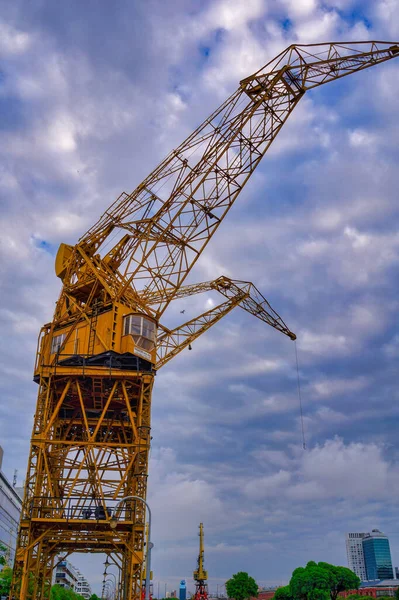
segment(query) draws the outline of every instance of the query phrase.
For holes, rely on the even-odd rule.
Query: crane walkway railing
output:
[[[89,498],[85,499],[77,496],[66,499],[59,497],[35,497],[31,500],[29,513],[24,517],[30,520],[62,520],[69,521],[74,520],[83,521],[108,521],[117,514],[118,522],[129,524],[133,522],[144,525],[145,517],[141,503],[134,500],[119,505],[119,499],[107,498],[103,500]]]

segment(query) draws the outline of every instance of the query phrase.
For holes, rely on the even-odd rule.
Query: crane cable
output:
[[[297,345],[296,340],[294,340],[295,350],[296,361],[297,377],[298,396],[299,400],[300,414],[301,427],[302,437],[302,445],[304,450],[306,450],[306,444],[304,428],[303,411],[302,406],[301,389],[300,384],[299,367],[298,356]]]

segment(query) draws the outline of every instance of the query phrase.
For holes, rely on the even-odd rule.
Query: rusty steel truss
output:
[[[146,178],[131,194],[123,193],[74,247],[62,244],[56,258],[56,272],[63,284],[52,322],[43,327],[39,340],[34,379],[39,385],[11,595],[22,600],[48,599],[52,569],[56,561],[74,552],[104,552],[121,568],[119,598],[136,600],[141,596],[145,545],[145,505],[135,500],[120,501],[127,496],[146,498],[151,420],[151,393],[155,371],[238,305],[290,338],[296,337],[253,284],[221,277],[212,282],[182,286],[189,273],[287,119],[307,90],[399,56],[399,44],[384,41],[290,46],[255,74],[241,81],[239,88]],[[225,297],[221,304],[171,331],[159,321],[172,300],[213,289]],[[114,530],[110,526],[111,516],[118,521]]]

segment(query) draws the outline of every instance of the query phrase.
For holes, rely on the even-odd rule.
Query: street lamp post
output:
[[[106,561],[103,563],[105,567],[105,571],[107,571],[108,567],[116,567],[118,570],[118,575],[117,579],[118,579],[117,583],[118,597],[119,598],[121,590],[121,570],[115,561],[109,562],[109,556],[107,553],[106,557]]]
[[[115,594],[116,596],[116,593],[118,586],[117,580],[115,574],[110,572],[108,573],[105,568],[103,575],[105,580],[106,575],[107,576],[111,576],[114,577]]]
[[[110,579],[105,579],[104,582],[104,586],[108,584],[108,585],[112,585],[114,589],[114,594],[113,592],[114,600],[115,600],[116,594],[116,587],[112,580]],[[110,590],[111,592],[112,594],[112,590]]]
[[[115,529],[117,525],[117,521],[116,514],[117,510],[122,503],[128,500],[138,500],[144,503],[148,511],[148,543],[146,557],[146,568],[145,591],[145,600],[150,600],[150,584],[151,562],[151,550],[153,546],[151,539],[151,511],[149,506],[147,502],[142,498],[138,496],[126,496],[120,500],[117,504],[114,509],[114,516],[110,520],[110,528]]]
[[[108,587],[113,583],[112,580],[103,580],[102,597],[106,596],[105,595],[105,591],[107,593],[107,597],[109,597],[109,594],[112,594],[112,588]],[[115,594],[114,595],[115,597]]]
[[[120,591],[120,577],[117,582],[117,579],[115,574],[111,572],[107,572],[108,567],[111,566],[118,566],[113,563],[108,562],[108,557],[107,555],[107,559],[104,563],[105,567],[104,572],[103,574],[104,578],[108,575],[112,575],[113,576],[115,580],[115,584],[117,592],[117,596],[119,597]]]

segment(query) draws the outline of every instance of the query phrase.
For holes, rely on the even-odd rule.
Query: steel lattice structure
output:
[[[146,497],[151,419],[151,393],[155,371],[238,305],[292,339],[296,337],[253,284],[221,277],[212,282],[183,287],[185,279],[305,91],[399,56],[399,44],[383,42],[357,42],[291,46],[253,75],[241,81],[239,88],[130,194],[123,193],[74,247],[62,244],[56,257],[56,272],[63,284],[52,322],[41,328],[34,377],[39,386],[16,557],[12,595],[21,599],[48,599],[52,567],[56,555],[68,556],[71,552],[106,552],[121,569],[121,598],[137,600],[141,595],[143,566],[145,516],[142,502],[129,501],[112,513],[120,500],[127,496]],[[171,331],[159,321],[171,300],[210,290],[219,291],[226,299],[218,306]],[[109,527],[111,515],[118,518],[116,530]]]
[[[195,589],[194,600],[208,600],[208,588],[207,584],[208,574],[204,567],[204,536],[203,523],[200,523],[199,528],[199,552],[197,562],[197,569],[193,573],[193,578],[195,582]]]

